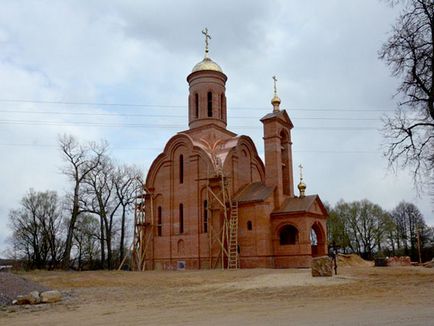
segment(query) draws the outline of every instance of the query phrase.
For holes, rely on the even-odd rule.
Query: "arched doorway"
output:
[[[319,222],[315,222],[312,226],[310,231],[311,253],[313,257],[326,255],[325,244],[325,234],[321,225]]]

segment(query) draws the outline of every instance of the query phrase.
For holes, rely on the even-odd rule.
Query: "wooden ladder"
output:
[[[228,269],[237,269],[239,264],[238,259],[238,202],[231,202],[231,211],[229,223],[229,248],[228,265]]]

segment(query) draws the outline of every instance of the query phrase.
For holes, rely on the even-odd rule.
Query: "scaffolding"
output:
[[[145,193],[138,195],[136,193],[136,198],[134,206],[134,226],[133,241],[129,249],[131,256],[131,269],[137,271],[144,271],[146,268],[146,256],[147,250],[153,240],[154,229],[153,212],[153,197],[145,192]],[[150,219],[146,219],[145,200],[149,195],[151,206],[150,215]],[[128,256],[126,255],[117,270],[121,270],[125,263]]]
[[[207,196],[209,204],[207,208],[211,211],[207,215],[212,217],[209,223],[209,230],[208,234],[209,240],[209,264],[210,268],[217,268],[219,264],[222,269],[235,269],[239,268],[238,237],[238,203],[231,200],[229,178],[225,177],[223,173],[206,179],[207,183]]]
[[[206,187],[207,213],[208,219],[207,224],[209,252],[209,268],[235,269],[239,268],[238,224],[238,203],[231,199],[229,180],[221,170],[220,172],[210,177],[208,171],[208,177],[205,179],[199,179],[206,181]],[[148,191],[144,187],[144,194],[140,194],[136,196],[136,200],[134,214],[134,230],[133,241],[130,248],[131,254],[131,266],[132,270],[141,271],[154,268],[153,263],[154,255],[149,252],[153,245],[155,229],[153,200],[154,200],[153,194]],[[125,262],[125,258],[119,267],[120,270]],[[150,267],[146,265],[147,261],[151,262]],[[147,203],[151,207],[145,207]]]

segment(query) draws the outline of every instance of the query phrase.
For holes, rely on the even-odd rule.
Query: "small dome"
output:
[[[281,102],[280,98],[276,95],[272,98],[271,103],[271,104],[275,105],[276,104],[280,104]]]
[[[306,185],[303,181],[300,181],[299,185],[298,183],[298,188],[301,192],[302,191],[306,190]]]
[[[211,70],[212,71],[217,71],[223,73],[223,72],[220,66],[208,57],[205,57],[202,61],[195,65],[192,71],[192,72],[201,71]]]

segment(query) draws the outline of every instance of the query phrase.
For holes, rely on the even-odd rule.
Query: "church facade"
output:
[[[291,132],[293,125],[286,111],[280,108],[280,100],[275,92],[270,112],[262,118],[265,161],[260,158],[254,143],[250,137],[233,133],[227,129],[227,103],[225,93],[226,76],[219,65],[209,58],[207,49],[204,59],[195,66],[187,78],[189,86],[188,107],[189,128],[174,135],[167,143],[162,153],[155,159],[150,168],[145,182],[145,216],[141,246],[143,269],[164,269],[253,268],[274,268],[309,267],[313,256],[327,254],[326,231],[327,213],[318,195],[305,195],[306,186],[301,178],[298,186],[299,194],[295,194],[293,172]]]

